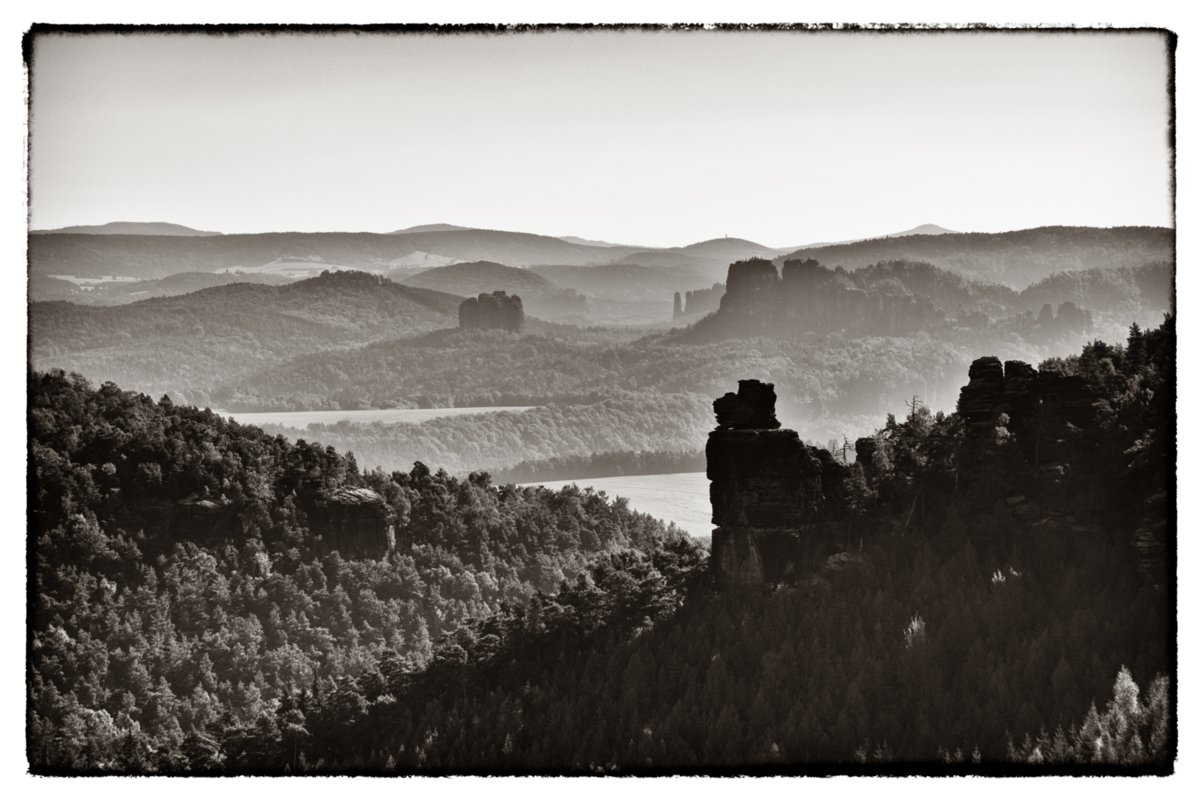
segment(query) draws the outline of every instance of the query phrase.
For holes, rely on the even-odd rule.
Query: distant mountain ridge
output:
[[[103,235],[42,230],[28,237],[30,274],[48,276],[161,278],[174,273],[259,269],[281,263],[311,264],[310,272],[341,267],[388,274],[393,269],[488,261],[511,267],[632,265],[688,271],[708,281],[721,281],[730,262],[764,256],[780,263],[787,259],[811,257],[826,265],[854,270],[882,261],[901,260],[927,262],[973,277],[1019,289],[1059,271],[1129,266],[1174,259],[1174,231],[1162,227],[1046,227],[998,233],[960,233],[930,224],[876,238],[833,244],[816,244],[795,248],[773,248],[741,238],[716,238],[677,247],[648,248],[524,233],[466,228],[443,223],[420,226],[390,233],[138,234],[127,234],[129,228],[114,222]]]
[[[164,222],[128,222],[116,221],[100,225],[79,225],[53,229],[32,230],[30,234],[78,234],[101,235],[142,235],[165,236],[221,236],[221,232],[199,230],[182,225]]]
[[[952,234],[958,232],[940,226],[935,224],[928,223],[917,226],[911,229],[887,235],[882,237],[902,237],[910,235],[933,235]]]
[[[849,243],[813,246],[797,250],[775,258],[777,266],[791,259],[815,259],[827,267],[840,267],[852,271],[884,261],[926,262],[969,277],[1005,285],[1018,290],[1058,272],[1099,268],[1134,267],[1148,263],[1174,260],[1175,236],[1173,229],[1157,227],[1118,227],[1108,228],[1056,226],[997,233],[967,233],[917,234],[871,239]]]
[[[29,235],[30,273],[47,275],[64,274],[80,277],[121,276],[157,278],[184,271],[219,271],[228,269],[255,268],[281,261],[300,261],[380,272],[390,270],[395,261],[419,253],[418,261],[430,261],[429,255],[456,261],[488,260],[511,266],[550,265],[597,265],[613,262],[632,252],[633,248],[585,246],[535,234],[476,230],[388,233],[273,233],[200,236],[95,235],[52,233]]]
[[[444,223],[434,223],[432,224],[418,225],[394,231],[388,234],[402,234],[424,232],[435,232],[462,231],[472,229],[468,227]]]

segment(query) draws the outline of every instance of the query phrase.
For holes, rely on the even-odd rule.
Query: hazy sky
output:
[[[778,246],[885,234],[928,222],[959,230],[1002,230],[1050,224],[1171,224],[1166,41],[1155,34],[955,33],[908,35],[860,33],[634,31],[472,35],[46,35],[36,40],[33,59],[31,193],[32,226],[42,228],[120,220],[167,221],[227,232],[282,230],[389,230],[437,222],[666,246],[730,234]]]

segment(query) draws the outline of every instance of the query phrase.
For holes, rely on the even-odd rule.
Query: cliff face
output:
[[[730,264],[726,292],[720,300],[718,324],[728,334],[824,333],[843,330],[872,335],[908,335],[946,320],[927,296],[886,289],[866,291],[858,287],[845,271],[826,269],[814,260],[793,260],[785,262],[781,273],[767,260],[754,259]]]
[[[482,293],[477,297],[465,299],[459,306],[459,329],[499,329],[511,332],[520,332],[524,330],[525,322],[524,310],[520,297],[516,295],[508,296],[505,291],[496,291],[490,294]]]
[[[381,495],[369,489],[344,487],[336,490],[331,497],[313,510],[313,530],[322,534],[326,545],[349,558],[365,558],[378,559],[395,548],[394,514]]]
[[[675,292],[675,300],[674,319],[686,316],[702,316],[718,310],[722,298],[725,294],[725,285],[721,283],[715,283],[711,288],[690,290],[683,293]]]
[[[795,430],[780,429],[774,410],[776,400],[773,385],[753,380],[742,380],[737,394],[729,393],[713,402],[719,427],[711,433],[706,447],[707,465],[714,524],[712,556],[718,583],[730,588],[794,582],[822,561],[831,543],[840,535],[841,502],[826,499],[839,491],[837,486],[845,477],[847,469],[836,464],[828,454],[803,444]]]

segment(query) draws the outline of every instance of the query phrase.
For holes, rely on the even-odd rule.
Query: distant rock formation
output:
[[[781,274],[771,261],[756,258],[730,264],[724,295],[720,297],[718,313],[711,321],[712,332],[728,335],[827,333],[841,330],[870,335],[906,335],[946,321],[928,296],[910,293],[897,283],[864,290],[842,269],[827,269],[814,260],[790,260],[785,262]]]
[[[706,451],[713,519],[712,563],[718,583],[725,587],[747,587],[793,582],[826,559],[828,545],[839,533],[840,502],[826,499],[828,493],[837,493],[836,484],[845,478],[846,469],[833,461],[830,454],[805,445],[794,430],[780,428],[774,412],[776,398],[773,385],[753,380],[741,380],[738,394],[729,393],[713,402],[719,428],[710,433]]]
[[[524,330],[525,320],[523,305],[518,295],[509,296],[505,291],[495,291],[489,294],[483,292],[477,297],[465,299],[459,306],[459,329],[499,329],[511,332],[520,332]]]
[[[327,546],[348,557],[379,559],[395,548],[394,513],[382,496],[370,489],[343,487],[337,490],[313,512],[315,516],[314,531],[321,533]]]
[[[689,316],[702,316],[717,311],[720,305],[721,300],[725,293],[725,284],[715,282],[711,288],[690,290],[685,293],[675,292],[675,298],[676,304],[674,318],[679,318]]]

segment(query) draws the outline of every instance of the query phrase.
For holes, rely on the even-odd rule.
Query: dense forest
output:
[[[704,451],[660,451],[615,451],[542,459],[525,460],[507,468],[491,471],[494,480],[500,483],[520,483],[621,476],[697,472],[705,470]]]
[[[1040,363],[1083,399],[1033,408],[1026,415],[934,414],[918,402],[862,442],[857,462],[846,461],[841,502],[857,533],[793,586],[731,594],[715,590],[703,550],[679,533],[591,493],[494,486],[485,473],[458,480],[419,464],[406,471],[361,473],[352,457],[227,422],[212,414],[52,372],[30,378],[31,535],[36,603],[31,609],[28,757],[36,771],[333,772],[564,771],[600,773],[867,767],[881,772],[916,762],[952,771],[1003,764],[1047,773],[1062,765],[1168,770],[1174,757],[1174,588],[1175,335],[1170,317],[1158,330],[1132,329],[1124,345],[1090,342],[1079,354]],[[345,558],[315,532],[313,500],[345,486],[377,492],[397,519],[397,550],[377,560]],[[222,541],[164,526],[150,497],[169,502],[205,496],[233,508],[239,528]]]
[[[485,473],[458,480],[418,463],[406,471],[361,473],[353,458],[227,421],[209,411],[177,406],[56,372],[31,375],[29,389],[32,591],[37,597],[30,616],[29,757],[35,768],[166,772],[208,767],[268,739],[258,732],[295,693],[334,694],[381,677],[390,666],[419,671],[431,661],[432,641],[464,624],[556,588],[608,554],[653,556],[663,545],[695,549],[681,534],[589,491],[496,487]],[[396,517],[396,551],[371,560],[344,554],[322,537],[315,501],[345,487],[374,489]],[[189,523],[175,515],[199,496],[214,501],[234,523]]]
[[[703,565],[678,556],[667,566],[633,559],[622,574],[598,567],[552,597],[490,618],[443,640],[428,671],[399,675],[388,698],[363,712],[360,737],[349,733],[307,752],[303,766],[341,770],[381,768],[402,771],[741,771],[811,764],[818,771],[864,765],[886,771],[905,764],[939,762],[952,771],[1001,763],[1031,767],[1030,774],[1063,766],[1166,767],[1174,756],[1172,669],[1174,628],[1168,596],[1172,581],[1146,531],[1173,550],[1171,502],[1174,450],[1174,333],[1172,321],[1148,334],[1134,327],[1125,347],[1093,342],[1078,356],[1041,364],[1049,372],[1082,379],[1092,399],[1069,418],[1048,407],[1020,420],[1002,415],[982,424],[915,406],[902,422],[891,418],[866,447],[871,459],[853,465],[859,485],[845,497],[863,535],[792,588],[730,595],[715,591]]]

